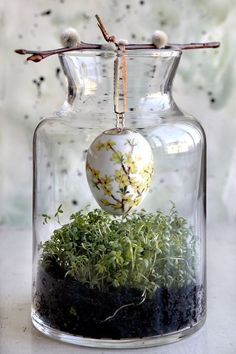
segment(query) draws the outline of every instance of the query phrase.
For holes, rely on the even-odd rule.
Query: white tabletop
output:
[[[31,249],[32,243],[30,230],[21,230],[0,228],[0,354],[48,354],[65,354],[76,353],[85,354],[92,353],[97,354],[110,353],[115,351],[79,347],[55,341],[44,336],[32,328],[30,317],[31,285]],[[177,343],[154,348],[135,350],[139,353],[174,354],[236,354],[236,225],[232,226],[221,224],[209,228],[208,233],[208,314],[207,321],[204,327],[193,335]],[[123,354],[135,352],[132,350],[122,350]],[[114,352],[122,352],[117,350]]]

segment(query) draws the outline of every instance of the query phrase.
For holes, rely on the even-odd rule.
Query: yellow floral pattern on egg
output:
[[[116,215],[121,215],[129,212],[141,203],[150,186],[153,173],[153,157],[151,147],[145,138],[137,132],[130,130],[118,131],[115,135],[115,129],[103,133],[94,140],[89,149],[87,155],[86,167],[88,183],[93,194],[99,205],[105,210]]]

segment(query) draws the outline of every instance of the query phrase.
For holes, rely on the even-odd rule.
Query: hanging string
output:
[[[127,76],[126,59],[125,54],[126,56],[125,46],[120,44],[119,48],[121,52],[121,58],[117,57],[114,63],[114,98],[113,96],[114,104],[114,111],[116,115],[116,128],[119,129],[124,129],[125,125],[125,117],[127,97]],[[123,106],[121,110],[120,108],[120,97],[122,97]],[[122,81],[122,94],[120,91],[120,77]],[[121,78],[120,75],[120,68],[121,70]]]

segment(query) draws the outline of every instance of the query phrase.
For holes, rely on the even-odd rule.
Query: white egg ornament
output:
[[[110,129],[99,135],[92,143],[87,153],[86,166],[87,179],[92,193],[97,202],[101,208],[110,213],[116,215],[122,215],[126,214],[141,203],[145,196],[150,186],[153,173],[153,157],[152,150],[147,140],[139,133],[130,129]]]

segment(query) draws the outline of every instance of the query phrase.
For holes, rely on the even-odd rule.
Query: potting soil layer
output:
[[[205,291],[203,287],[195,284],[189,284],[180,288],[158,288],[152,298],[143,298],[140,290],[130,288],[112,289],[108,292],[101,292],[96,289],[92,289],[76,280],[69,277],[64,277],[64,273],[55,266],[46,272],[42,267],[39,269],[33,297],[34,297],[34,309],[43,322],[52,328],[73,334],[94,338],[107,338],[112,339],[139,338],[159,335],[177,331],[194,326],[199,321],[205,313],[206,301]]]

